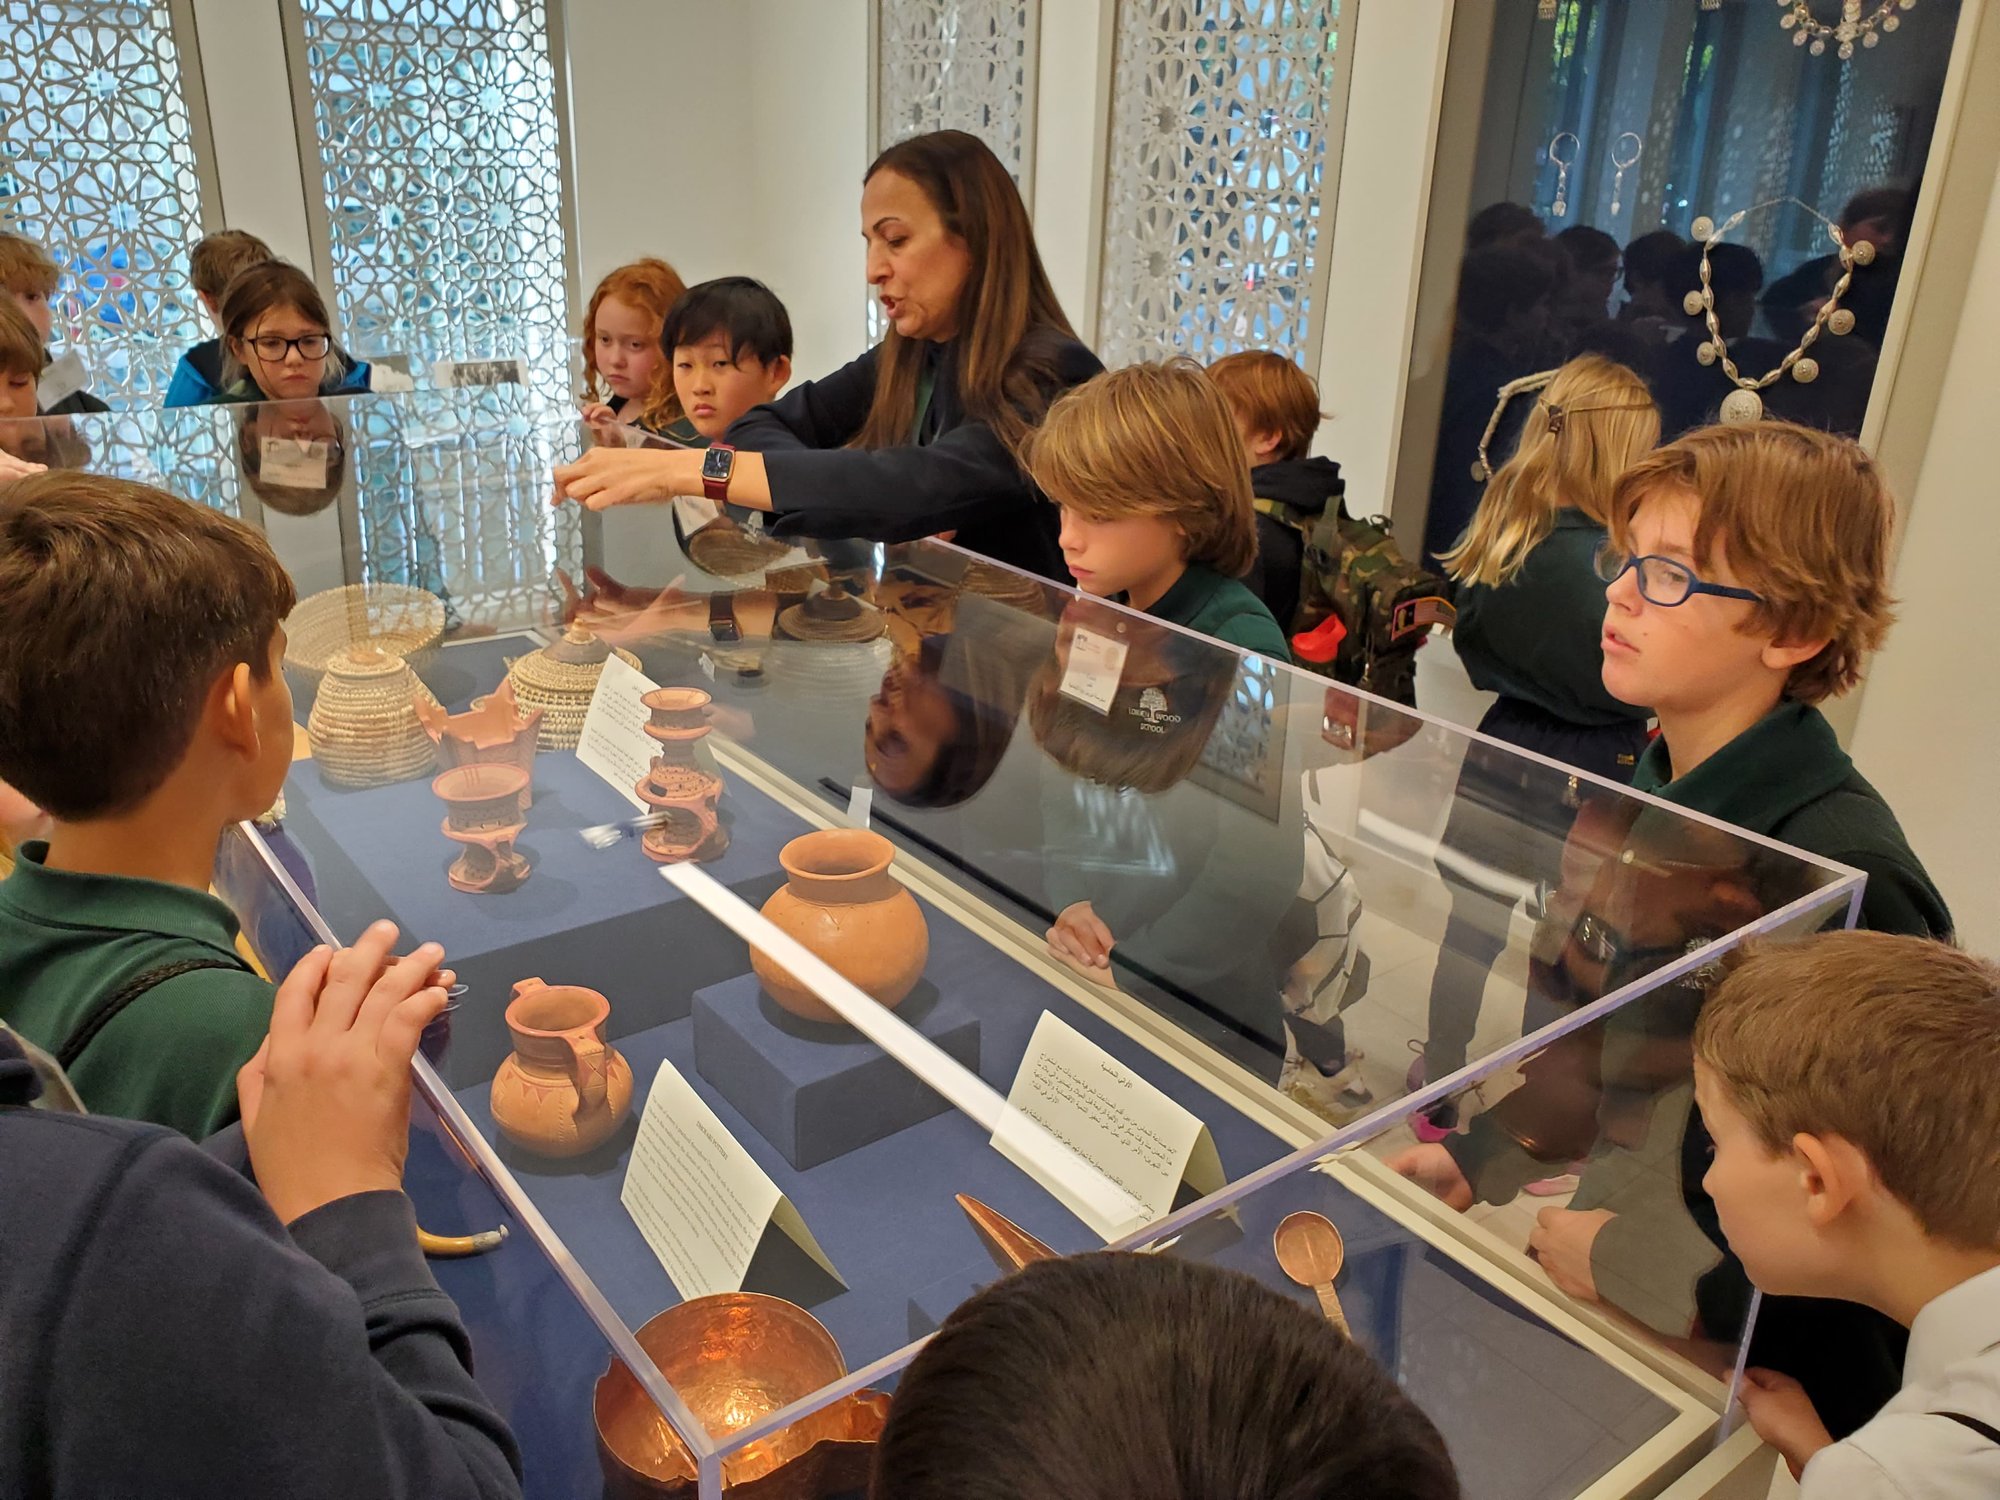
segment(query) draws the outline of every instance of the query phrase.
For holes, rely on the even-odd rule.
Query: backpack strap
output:
[[[162,983],[190,972],[212,969],[236,969],[249,972],[239,963],[215,959],[192,959],[169,963],[141,973],[91,1007],[56,1052],[56,1061],[66,1071],[73,1068],[82,1053],[98,1034],[128,1006]]]
[[[1962,1413],[1947,1411],[1937,1411],[1928,1414],[1955,1422],[1996,1445],[2000,1445],[2000,1430],[1981,1420]]]

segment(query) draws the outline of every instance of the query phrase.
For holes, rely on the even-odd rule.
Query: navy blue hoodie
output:
[[[411,1205],[400,1192],[357,1193],[281,1226],[252,1185],[172,1131],[141,1123],[28,1108],[39,1079],[9,1035],[0,1030],[0,1495],[10,1500],[170,1500],[174,1497],[255,1496],[493,1500],[519,1496],[519,1456],[509,1431],[470,1377],[468,1343],[455,1306],[436,1284],[417,1247]]]

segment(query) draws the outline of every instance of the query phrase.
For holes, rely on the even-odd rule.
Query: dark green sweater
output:
[[[1882,797],[1857,771],[1823,715],[1814,707],[1786,699],[1755,725],[1685,775],[1675,780],[1665,738],[1657,738],[1642,756],[1634,776],[1633,788],[1861,871],[1867,878],[1858,925],[1871,930],[1948,939],[1953,931],[1949,911]]]
[[[23,845],[15,872],[0,884],[0,1017],[46,1051],[57,1053],[100,1001],[146,972],[190,960],[228,965],[185,972],[160,983],[135,1000],[99,1031],[67,1072],[91,1112],[150,1121],[201,1139],[238,1117],[234,1074],[255,1053],[268,1029],[274,988],[248,968],[234,948],[238,925],[228,906],[206,892],[144,879],[48,870],[45,842]]]
[[[1146,613],[1235,647],[1289,664],[1291,660],[1285,637],[1270,612],[1247,586],[1202,564],[1189,563],[1181,576]]]
[[[1467,584],[1459,590],[1453,644],[1474,686],[1535,705],[1565,722],[1590,727],[1645,720],[1650,712],[1616,700],[1603,686],[1601,636],[1606,604],[1604,585],[1594,572],[1594,554],[1605,537],[1605,530],[1573,507],[1558,513],[1552,532],[1533,548],[1517,573],[1502,585]]]

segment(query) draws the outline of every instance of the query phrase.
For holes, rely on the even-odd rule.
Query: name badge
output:
[[[46,412],[85,388],[88,376],[80,356],[75,350],[69,350],[49,363],[38,380],[37,397],[40,408]]]
[[[261,439],[259,478],[261,483],[277,487],[306,490],[323,489],[327,483],[330,460],[330,445],[322,440],[266,436]]]
[[[1073,633],[1068,663],[1058,690],[1061,694],[1083,704],[1100,714],[1108,714],[1116,695],[1128,649],[1124,642],[1080,628]]]

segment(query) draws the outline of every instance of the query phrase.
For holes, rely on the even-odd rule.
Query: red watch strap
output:
[[[733,476],[736,449],[728,443],[711,444],[706,453],[726,452],[729,456],[729,469],[721,478],[712,477],[704,470],[703,479],[704,495],[711,501],[720,504],[726,500],[730,481]]]

